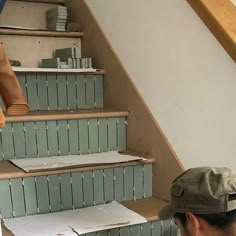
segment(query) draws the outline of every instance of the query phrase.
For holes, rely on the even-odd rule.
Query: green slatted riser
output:
[[[9,218],[53,212],[57,212],[63,210],[69,210],[101,204],[115,200],[119,202],[123,201],[139,199],[147,197],[152,197],[152,164],[145,164],[143,165],[114,168],[80,172],[59,174],[44,176],[20,178],[12,179],[0,180],[0,210],[3,218]]]
[[[44,74],[40,73],[38,74],[34,73],[30,74],[29,73],[25,74],[19,73],[17,77],[22,89],[25,96],[28,101],[31,111],[44,110],[57,110],[78,109],[103,108],[103,75],[93,75],[58,74]],[[0,104],[4,111],[5,107],[1,99]]]
[[[64,155],[73,155],[93,153],[116,150],[126,150],[126,117],[115,117],[113,118],[98,118],[74,120],[47,121],[29,122],[19,122],[7,123],[5,127],[0,130],[0,160],[6,160],[16,158],[38,157]]]
[[[110,230],[102,231],[86,234],[82,235],[85,236],[176,236],[177,234],[177,228],[173,221],[172,220],[169,220],[165,221],[156,221],[148,223],[137,225],[126,227],[118,228]]]

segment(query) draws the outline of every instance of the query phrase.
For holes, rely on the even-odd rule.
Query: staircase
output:
[[[32,172],[26,173],[7,160],[12,159],[35,158],[55,156],[83,155],[119,151],[133,155],[132,151],[126,150],[127,122],[129,111],[114,109],[106,109],[103,104],[104,82],[106,71],[97,69],[90,70],[70,69],[49,69],[37,68],[40,59],[51,57],[53,49],[76,46],[81,47],[82,32],[55,32],[36,30],[0,29],[1,41],[9,58],[21,60],[22,67],[14,68],[15,73],[30,107],[30,113],[24,116],[6,117],[6,126],[0,131],[0,209],[3,220],[34,215],[73,210],[107,203],[115,200],[146,218],[148,223],[85,234],[89,236],[172,236],[176,235],[176,228],[172,221],[159,221],[157,215],[157,209],[166,203],[152,195],[152,161],[144,160],[112,164],[103,164]],[[0,19],[0,24],[45,29],[46,25],[45,18],[46,10],[65,3],[63,0],[8,1]],[[3,235],[12,235],[4,226]],[[2,101],[0,106],[4,108]]]

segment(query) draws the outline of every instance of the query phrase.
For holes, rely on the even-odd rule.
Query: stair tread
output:
[[[104,74],[105,72],[104,70],[100,69],[66,69],[48,68],[34,68],[16,67],[12,67],[14,72],[21,73],[33,73],[31,72],[40,73],[74,73],[79,74],[77,73],[86,74]]]
[[[44,29],[23,29],[25,28],[20,29],[14,28],[16,29],[3,27],[0,26],[0,35],[11,35],[26,36],[30,36],[49,37],[55,37],[74,38],[80,38],[84,36],[84,33],[82,32],[72,32],[64,31],[66,32],[60,31],[52,31]]]
[[[0,179],[4,179],[19,178],[28,177],[41,176],[58,174],[67,173],[79,172],[84,171],[95,170],[112,168],[130,166],[141,165],[151,163],[153,162],[151,160],[147,160],[143,159],[145,160],[141,160],[126,162],[124,162],[112,164],[95,164],[90,166],[74,167],[67,167],[64,169],[60,169],[48,170],[32,172],[27,173],[25,172],[21,169],[13,164],[9,161],[0,161]]]
[[[128,116],[129,112],[128,111],[112,109],[83,109],[81,110],[69,110],[49,111],[31,111],[27,114],[22,116],[9,116],[5,114],[6,120],[6,122],[18,122],[41,121],[62,120],[69,120],[80,119],[97,118],[118,117]]]
[[[157,215],[157,210],[159,209],[167,203],[157,198],[152,197],[152,198],[141,199],[136,201],[134,201],[122,202],[121,204],[130,210],[135,212],[142,216],[143,217],[149,222],[151,222],[159,219]],[[15,219],[11,219],[7,222],[6,220],[6,224],[9,224],[9,221],[11,226],[14,221],[14,225],[18,220],[18,224],[21,225],[25,218],[27,222],[29,218],[21,217],[19,220]],[[61,213],[63,212],[56,213],[51,217],[50,218],[52,221],[52,218],[57,216],[63,214],[67,217],[75,210],[72,210],[67,212]],[[117,227],[121,227],[125,225],[125,223],[121,224],[117,224]],[[37,216],[36,215],[35,220],[37,217],[37,221],[43,217]],[[117,209],[122,209],[123,210],[119,204],[118,203]],[[144,222],[140,217],[138,221],[143,222]],[[6,229],[6,225],[2,225],[4,226],[2,227]],[[3,236],[8,235],[14,235],[12,234],[6,234]],[[51,212],[47,215],[50,216]],[[81,211],[84,212],[84,209]],[[124,212],[126,212],[125,208]],[[73,222],[71,222],[72,224],[73,226]],[[114,202],[113,205],[115,204]],[[62,227],[64,230],[63,226]]]

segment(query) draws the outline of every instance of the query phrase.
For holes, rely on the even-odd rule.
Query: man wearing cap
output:
[[[202,167],[198,168],[193,168],[184,172],[173,181],[171,188],[171,202],[159,211],[159,218],[162,220],[168,219],[174,217],[175,221],[179,228],[181,236],[236,236],[236,174],[230,169],[223,167],[214,168],[212,167]]]

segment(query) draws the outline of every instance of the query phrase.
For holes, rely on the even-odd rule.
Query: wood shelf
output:
[[[104,74],[105,72],[104,70],[100,69],[66,69],[48,68],[32,68],[16,67],[12,67],[14,72],[21,73],[61,73],[80,74]]]
[[[137,160],[139,161],[134,161],[118,163],[114,164],[99,164],[90,166],[76,167],[68,167],[63,169],[63,168],[53,170],[49,170],[33,172],[26,173],[21,169],[13,164],[9,161],[0,161],[0,180],[7,179],[20,178],[41,176],[58,174],[69,173],[87,171],[105,169],[120,167],[123,167],[140,165],[154,163],[150,160]]]
[[[9,116],[5,114],[6,118],[6,122],[20,122],[41,121],[62,120],[69,120],[95,118],[117,117],[121,117],[130,115],[128,111],[117,110],[107,109],[86,109],[82,110],[72,110],[52,111],[32,111],[27,114],[28,115],[18,116]]]
[[[230,0],[219,0],[215,1],[203,0],[187,0],[187,1],[206,25],[209,29],[215,36],[229,54],[236,63],[236,31],[235,27],[236,23],[236,8]]]
[[[0,35],[9,35],[26,36],[30,36],[49,37],[54,37],[73,38],[81,38],[85,35],[84,34],[83,32],[64,32],[56,31],[40,30],[22,29],[3,28],[0,27]]]

